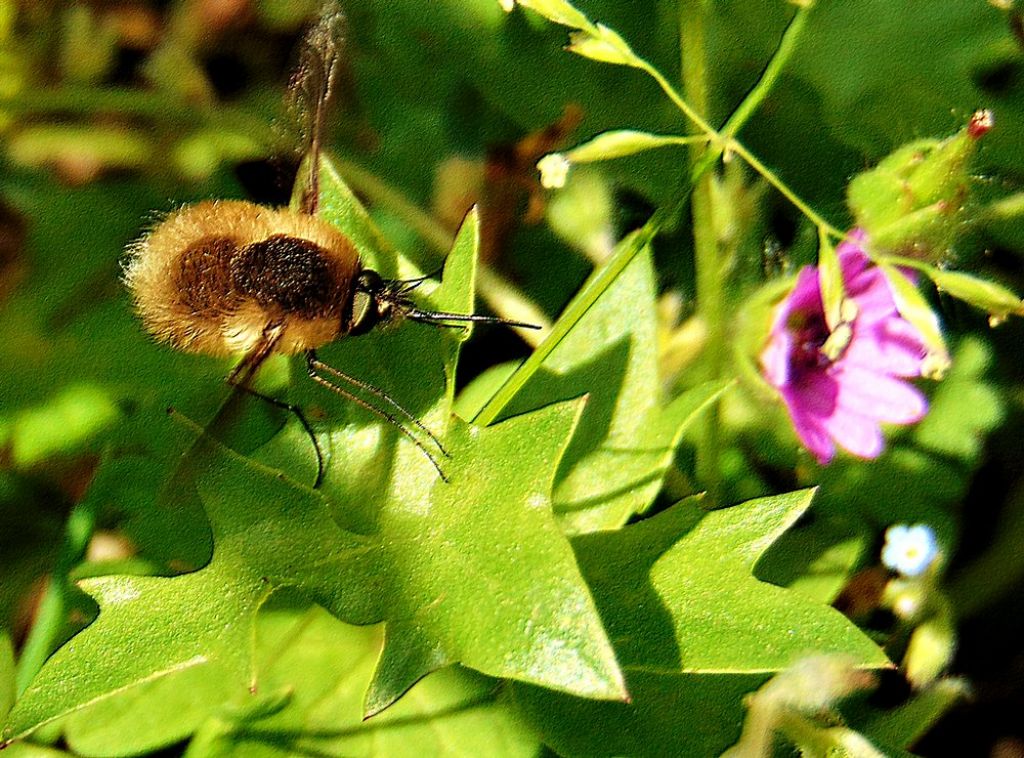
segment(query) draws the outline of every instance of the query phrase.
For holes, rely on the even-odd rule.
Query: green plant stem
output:
[[[371,172],[352,162],[335,158],[335,164],[347,183],[362,194],[388,208],[400,218],[423,240],[442,255],[450,250],[454,237],[435,218]],[[492,268],[481,262],[478,271],[477,285],[482,297],[495,312],[503,317],[540,326],[540,330],[516,329],[521,338],[532,347],[537,346],[551,325],[545,313],[534,303],[522,294],[509,282]]]
[[[807,16],[813,6],[809,5],[800,8],[790,22],[775,52],[758,81],[730,117],[721,130],[714,129],[690,103],[694,101],[688,90],[684,98],[659,71],[645,60],[638,58],[635,65],[652,77],[666,95],[708,139],[709,143],[700,161],[694,164],[693,175],[703,175],[705,162],[712,164],[730,152],[739,155],[757,172],[818,227],[834,237],[843,238],[843,233],[819,215],[741,143],[734,138],[763,101],[788,62],[805,27]],[[697,15],[702,13],[699,0],[681,0],[680,27],[690,34],[700,33],[700,37],[686,38],[682,48],[684,58],[691,54],[696,56],[696,48],[703,49],[702,32],[694,27],[693,21],[687,21],[685,8],[693,6]],[[684,61],[684,79],[687,65]]]
[[[35,619],[18,661],[16,676],[16,689],[19,696],[25,691],[46,660],[62,639],[67,629],[68,601],[72,588],[68,575],[71,570],[82,558],[91,539],[96,523],[95,506],[87,499],[72,509],[67,520],[63,540],[49,581],[38,608]]]
[[[844,238],[845,234],[818,214],[755,156],[740,143],[735,140],[730,140],[727,146],[728,151],[734,152],[745,160],[759,174],[792,204],[819,229],[838,239]]]
[[[670,202],[658,208],[642,227],[621,241],[612,257],[594,271],[565,309],[546,336],[544,340],[504,383],[472,420],[474,424],[487,425],[495,421],[506,406],[541,367],[548,357],[568,334],[573,330],[589,309],[614,282],[640,252],[648,247],[663,227],[678,216],[688,203],[692,194],[693,180],[686,176]],[[710,170],[712,163],[707,163],[704,170]]]
[[[691,206],[695,258],[697,301],[698,312],[705,325],[707,337],[702,359],[705,380],[720,379],[724,368],[725,347],[724,300],[724,275],[714,221],[714,177],[709,171],[695,182]],[[701,114],[709,112],[709,81],[706,55],[705,10],[703,0],[679,0],[679,31],[683,88],[686,101]],[[715,403],[703,417],[697,454],[697,476],[707,491],[708,506],[713,508],[720,503],[722,485],[719,462],[721,440],[718,407]],[[690,147],[691,163],[698,164],[710,146],[699,144]]]
[[[612,257],[590,277],[556,322],[541,344],[507,380],[476,416],[473,422],[485,425],[497,419],[503,409],[542,365],[548,356],[574,327],[591,306],[629,264],[653,239],[662,227],[677,217],[690,201],[694,185],[714,167],[724,150],[720,135],[697,114],[689,106],[662,75],[645,61],[639,60],[637,65],[656,80],[667,95],[698,127],[711,140],[699,160],[692,164],[690,175],[682,180],[671,201],[660,207],[636,233],[622,242]],[[738,133],[771,89],[795,48],[798,35],[803,28],[807,9],[801,7],[761,77],[726,123],[731,135]],[[751,105],[746,105],[747,99],[752,99]]]
[[[539,368],[562,340],[567,336],[606,289],[610,287],[637,254],[647,246],[669,216],[658,209],[642,228],[621,242],[615,254],[601,267],[594,272],[563,312],[543,341],[506,381],[477,414],[473,421],[477,425],[487,425],[495,421],[503,409],[516,395]]]
[[[783,34],[779,44],[758,80],[731,115],[718,134],[725,140],[730,140],[735,137],[760,106],[777,81],[792,55],[799,39],[806,25],[811,6],[800,7],[794,15]]]

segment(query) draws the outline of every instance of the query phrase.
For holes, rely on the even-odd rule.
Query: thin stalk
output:
[[[733,139],[729,141],[727,148],[741,157],[819,229],[836,238],[841,240],[846,234],[831,224],[817,213],[756,157],[739,142]]]
[[[638,66],[654,79],[668,97],[688,118],[699,131],[706,135],[711,142],[718,142],[722,139],[720,133],[705,120],[699,113],[696,107],[691,105],[654,66],[645,60],[638,59]],[[687,45],[697,45],[696,40],[687,39]],[[697,0],[680,0],[684,4],[691,4]],[[681,18],[681,29],[684,24]],[[690,97],[689,91],[686,97]]]
[[[738,133],[760,106],[778,79],[792,55],[805,26],[811,7],[808,5],[799,9],[790,21],[776,49],[757,82],[750,90],[719,132],[723,140],[730,140]]]
[[[819,228],[836,237],[842,238],[843,234],[815,212],[754,155],[734,138],[764,100],[788,62],[806,25],[806,20],[812,6],[803,6],[797,11],[784,33],[776,50],[759,80],[736,109],[721,130],[716,130],[699,113],[699,108],[692,105],[693,97],[688,90],[684,98],[656,68],[643,59],[638,59],[635,65],[653,78],[666,95],[708,139],[709,143],[700,160],[694,164],[693,174],[703,174],[706,163],[713,164],[726,153],[733,152],[740,156]],[[700,0],[681,0],[680,29],[693,36],[685,37],[686,44],[681,46],[683,58],[697,55],[697,48],[703,49],[702,32],[693,22],[686,20],[687,12],[681,9],[693,6],[695,15],[701,15]],[[687,64],[683,61],[684,79]]]
[[[703,357],[703,367],[706,381],[721,378],[725,359],[724,289],[725,283],[714,221],[714,176],[709,172],[695,183],[691,205],[696,275],[697,304],[698,312],[704,323],[707,335]],[[709,80],[706,53],[705,11],[701,0],[679,0],[679,30],[682,78],[686,102],[701,114],[709,111]],[[719,462],[721,441],[718,407],[715,403],[703,417],[697,454],[697,472],[699,479],[706,488],[710,507],[720,502],[722,485]],[[690,146],[691,162],[697,165],[710,147],[701,144]],[[705,121],[691,116],[699,130]]]
[[[576,326],[590,308],[615,281],[641,250],[647,246],[669,216],[659,208],[642,228],[622,242],[614,255],[601,267],[594,272],[566,308],[547,334],[543,341],[505,382],[473,419],[474,424],[485,426],[495,421],[503,409],[518,393],[558,345]],[[690,195],[687,187],[685,195]]]

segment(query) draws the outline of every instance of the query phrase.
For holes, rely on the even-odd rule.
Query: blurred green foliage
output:
[[[735,156],[714,178],[717,242],[729,276],[726,369],[711,378],[705,369],[689,212],[671,214],[647,237],[628,234],[687,193],[691,153],[672,145],[572,170],[565,190],[544,192],[535,161],[615,128],[682,137],[692,127],[643,72],[566,53],[567,30],[522,7],[507,15],[496,0],[349,0],[322,187],[322,213],[355,241],[364,264],[393,277],[445,268],[443,284],[426,296],[432,307],[470,313],[477,267],[486,304],[509,316],[524,301],[549,321],[580,307],[561,340],[522,364],[533,346],[491,327],[467,335],[410,324],[323,348],[324,360],[390,392],[450,446],[445,485],[419,451],[368,413],[307,383],[288,360],[273,358],[261,371],[258,388],[306,408],[328,460],[325,487],[313,492],[314,450],[296,419],[222,384],[231,362],[177,353],[146,338],[118,279],[124,248],[163,213],[197,198],[242,197],[285,204],[308,137],[284,97],[304,26],[322,12],[318,2],[181,0],[125,4],[0,2],[0,651],[0,701],[15,755],[141,755],[167,747],[190,756],[323,754],[614,755],[717,754],[739,739],[744,698],[803,651],[844,652],[865,669],[900,659],[907,635],[864,590],[888,524],[925,522],[939,535],[962,637],[953,672],[974,678],[989,729],[958,731],[956,714],[939,726],[939,738],[977,755],[1014,732],[1023,692],[987,659],[1017,654],[1024,554],[1009,536],[1024,533],[1024,498],[1020,498],[1021,323],[990,329],[984,316],[941,294],[928,296],[943,320],[954,363],[947,378],[931,387],[931,414],[916,428],[893,431],[886,454],[870,464],[845,457],[823,471],[798,449],[781,407],[766,401],[750,378],[779,277],[814,259],[814,228]],[[975,0],[923,4],[818,0],[788,64],[738,138],[813,209],[842,230],[853,220],[844,200],[850,178],[911,140],[949,137],[981,106],[996,116],[972,163],[971,206],[942,262],[1024,290],[1024,79],[1021,11]],[[788,3],[579,0],[577,8],[614,31],[673,83],[690,39],[679,39],[681,13],[702,13],[710,124],[722,125],[758,79],[795,11]],[[964,694],[960,683],[948,678],[895,704],[854,697],[842,710],[848,724],[894,755],[912,747]],[[705,488],[693,460],[704,441],[694,422],[718,399],[720,504],[745,504],[707,514],[689,496]],[[56,592],[64,602],[52,619],[36,606]],[[73,538],[84,516],[90,527],[88,551]],[[470,425],[482,410],[497,424]]]

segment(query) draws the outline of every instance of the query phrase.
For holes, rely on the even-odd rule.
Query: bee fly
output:
[[[308,185],[297,210],[271,208],[240,200],[205,201],[174,211],[129,247],[124,277],[144,326],[153,336],[179,350],[216,356],[241,355],[242,359],[227,378],[227,383],[295,414],[310,437],[317,456],[316,488],[323,481],[323,454],[307,419],[299,407],[258,393],[248,385],[264,360],[272,354],[304,354],[308,375],[321,386],[364,407],[394,425],[426,455],[444,481],[448,480],[433,454],[408,426],[418,428],[446,458],[447,452],[434,434],[383,390],[322,363],[315,349],[340,338],[362,335],[379,325],[403,318],[439,326],[457,326],[469,322],[503,323],[518,326],[533,326],[487,316],[423,310],[409,296],[425,278],[404,281],[383,279],[377,272],[362,267],[355,245],[332,225],[316,216],[319,198],[318,167],[325,108],[331,94],[336,63],[339,14],[325,14],[306,39],[299,71],[292,83],[292,91],[310,99],[311,131]],[[357,389],[376,397],[382,408],[352,393]]]

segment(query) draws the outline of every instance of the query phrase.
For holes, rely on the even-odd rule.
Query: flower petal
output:
[[[802,377],[800,382],[785,388],[784,395],[788,404],[798,408],[802,413],[823,418],[833,414],[837,405],[840,388],[834,376],[824,371],[818,371]]]
[[[844,411],[856,413],[863,417],[881,422],[900,424],[909,424],[920,420],[927,413],[927,399],[917,388],[899,379],[851,365],[844,365],[837,380],[839,391],[837,406]]]
[[[860,322],[855,324],[854,335],[843,357],[844,363],[868,368],[876,372],[905,377],[919,376],[922,363],[927,351],[916,329],[902,318],[891,317],[867,330]]]
[[[790,413],[796,433],[806,449],[812,453],[820,464],[825,465],[831,461],[835,453],[835,448],[830,435],[819,417],[804,413],[798,409],[790,408]]]
[[[848,295],[854,299],[858,308],[858,320],[871,324],[883,319],[898,315],[897,309],[890,285],[880,269],[870,268],[860,273],[855,277],[845,282]]]
[[[801,270],[790,294],[777,308],[770,338],[761,356],[762,370],[767,380],[780,391],[799,439],[822,464],[833,458],[837,445],[862,458],[876,458],[884,448],[881,423],[909,424],[918,421],[927,413],[928,402],[920,390],[902,379],[919,376],[928,351],[920,332],[899,314],[889,282],[865,251],[866,236],[862,229],[853,230],[837,249],[847,297],[856,305],[845,344],[830,337],[823,310],[818,269],[810,266]]]
[[[794,286],[787,298],[780,304],[772,329],[773,333],[782,330],[788,330],[790,319],[793,314],[805,315],[823,311],[820,294],[818,273],[815,267],[805,266],[799,272]]]
[[[779,389],[788,383],[789,375],[790,355],[792,351],[793,339],[789,332],[784,329],[772,335],[767,346],[763,351],[760,358],[763,374],[769,383]]]
[[[879,425],[875,420],[861,416],[846,409],[837,409],[837,412],[827,419],[824,423],[825,428],[836,444],[856,456],[867,459],[877,458],[884,449],[884,440]]]

